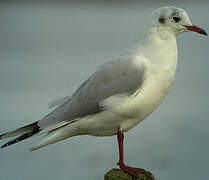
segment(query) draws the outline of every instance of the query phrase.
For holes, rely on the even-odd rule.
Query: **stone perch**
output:
[[[139,173],[139,177],[137,178],[135,178],[129,175],[122,170],[120,169],[115,169],[115,168],[111,170],[105,174],[104,179],[105,180],[156,180],[155,178],[150,172],[146,171],[144,172],[146,173]]]

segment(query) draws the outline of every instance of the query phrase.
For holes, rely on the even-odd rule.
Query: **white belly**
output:
[[[142,63],[142,58],[138,61],[136,57],[136,66],[138,62],[139,62],[139,66],[144,63],[146,64],[146,68],[144,76],[144,81],[142,87],[135,92],[132,96],[128,96],[124,95],[107,98],[102,104],[105,110],[100,113],[86,117],[81,120],[81,128],[88,134],[96,136],[108,136],[117,134],[118,128],[123,132],[130,130],[143,120],[151,113],[157,108],[167,95],[174,80],[176,70],[177,60],[177,54],[175,50],[173,50],[165,56],[154,54],[155,58],[149,58],[157,61],[153,62],[150,62],[145,58]]]
[[[167,67],[165,62],[163,62],[163,66],[162,67],[159,63],[158,67],[154,66],[149,66],[145,75],[145,80],[142,87],[138,90],[130,101],[123,109],[123,111],[126,111],[136,116],[131,119],[128,119],[121,123],[121,128],[123,131],[127,131],[134,127],[135,126],[144,119],[158,107],[167,95],[169,91],[174,80],[175,76],[177,62],[178,61],[174,59],[174,61],[167,64]]]
[[[125,97],[113,98],[106,101],[111,105],[106,108],[106,110],[98,114],[89,116],[84,118],[83,121],[86,124],[82,124],[82,129],[84,129],[88,132],[85,133],[96,136],[108,136],[117,134],[118,128],[123,132],[130,130],[143,120],[152,112],[157,108],[169,92],[171,86],[174,79],[175,72],[172,74],[166,76],[162,74],[158,76],[153,77],[148,75],[150,77],[145,80],[141,89],[131,97],[123,96]]]

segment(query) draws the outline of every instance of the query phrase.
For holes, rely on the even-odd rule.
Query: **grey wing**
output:
[[[64,104],[60,106],[51,113],[41,120],[40,120],[38,125],[42,128],[58,123],[62,121],[73,121],[74,119],[99,112],[101,109],[99,106],[100,102],[109,97],[117,94],[128,93],[132,94],[141,86],[143,82],[144,68],[143,66],[136,66],[133,61],[133,59],[129,56],[123,56],[118,58],[100,66],[96,72],[94,73],[83,83],[81,85],[72,96],[70,100]]]

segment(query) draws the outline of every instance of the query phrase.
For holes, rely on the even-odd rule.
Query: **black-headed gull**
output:
[[[65,139],[70,137],[79,135],[106,136],[118,135],[119,159],[118,164],[121,169],[132,176],[137,177],[139,172],[145,171],[143,169],[130,167],[124,164],[123,140],[123,133],[131,129],[147,117],[152,112],[156,109],[167,95],[174,80],[177,63],[177,52],[176,35],[189,31],[194,31],[200,34],[207,35],[205,31],[191,23],[187,14],[183,9],[171,6],[167,6],[154,10],[145,42],[126,52],[122,55],[115,58],[109,62],[102,65],[84,82],[80,86],[72,96],[67,96],[52,102],[51,106],[57,106],[56,109],[42,119],[31,124],[1,135],[0,139],[21,135],[5,144],[0,148],[3,148],[30,137],[37,134],[45,134],[38,144],[31,149],[36,150],[45,146]]]

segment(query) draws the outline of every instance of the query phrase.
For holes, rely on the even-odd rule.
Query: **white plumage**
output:
[[[42,119],[32,124],[2,135],[1,134],[0,139],[20,135],[17,139],[9,142],[1,147],[5,147],[36,134],[48,133],[31,150],[35,150],[64,139],[74,136],[87,134],[95,136],[107,136],[116,135],[119,129],[123,133],[131,129],[147,117],[152,112],[156,109],[167,95],[174,80],[177,63],[177,54],[176,35],[182,32],[193,31],[206,35],[205,31],[198,27],[191,24],[186,12],[179,8],[170,6],[159,8],[153,12],[145,43],[129,50],[123,55],[117,57],[105,64],[101,66],[84,82],[81,85],[73,95],[64,97],[51,102],[49,106],[52,107],[58,106],[55,110]]]

